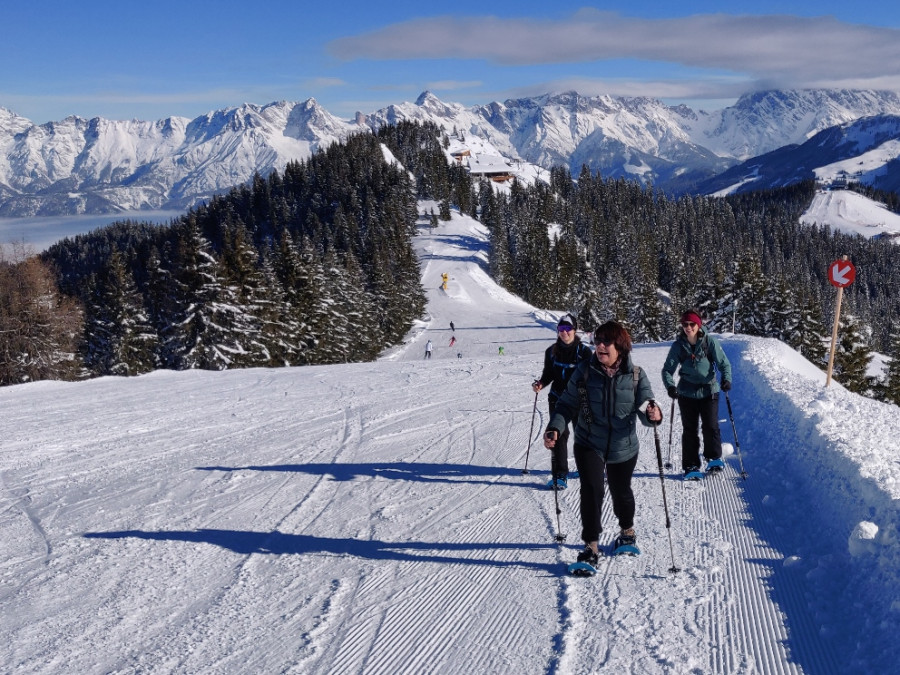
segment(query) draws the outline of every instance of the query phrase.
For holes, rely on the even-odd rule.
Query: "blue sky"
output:
[[[554,91],[653,97],[713,110],[733,102],[742,92],[771,87],[844,87],[900,90],[900,10],[892,3],[818,2],[651,2],[629,3],[535,2],[491,3],[457,0],[436,11],[429,2],[401,0],[386,4],[353,0],[317,3],[275,0],[238,5],[204,0],[137,2],[88,1],[80,3],[35,0],[7,4],[1,12],[3,37],[0,41],[0,105],[39,124],[69,116],[154,120],[174,115],[191,117],[246,102],[264,104],[278,100],[302,101],[312,97],[332,113],[344,118],[415,98],[427,88],[443,100],[472,105]]]

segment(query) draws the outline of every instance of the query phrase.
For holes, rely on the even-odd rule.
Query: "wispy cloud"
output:
[[[666,99],[703,98],[717,97],[736,98],[747,91],[747,80],[735,78],[722,78],[675,80],[650,80],[593,78],[573,77],[536,82],[523,86],[508,89],[503,93],[508,97],[521,97],[538,95],[550,92],[576,91],[583,95],[607,95],[633,97],[645,96]]]
[[[364,34],[336,39],[328,48],[339,59],[482,59],[506,66],[590,62],[626,58],[679,64],[686,67],[733,72],[755,80],[798,86],[830,86],[837,82],[877,81],[895,75],[900,61],[900,30],[847,23],[831,17],[802,17],[790,15],[742,15],[710,14],[668,19],[629,18],[618,13],[584,9],[564,20],[513,19],[494,17],[438,17],[400,22]]]
[[[453,80],[441,80],[427,83],[427,89],[434,91],[451,91],[463,89],[469,89],[479,87],[483,84],[480,80],[461,81]]]
[[[307,85],[313,87],[335,87],[348,85],[346,81],[340,78],[330,77],[318,77],[310,79],[306,83]]]

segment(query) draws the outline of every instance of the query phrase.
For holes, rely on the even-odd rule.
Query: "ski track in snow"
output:
[[[557,497],[545,487],[551,462],[540,438],[547,421],[546,394],[535,399],[529,387],[554,336],[555,314],[536,310],[489,282],[482,268],[486,234],[476,222],[458,217],[418,237],[429,315],[377,363],[225,372],[160,372],[132,379],[103,378],[83,383],[38,383],[0,390],[4,414],[0,480],[0,671],[20,673],[551,673],[557,675],[599,673],[751,674],[881,672],[896,661],[897,614],[877,563],[847,556],[847,535],[863,514],[885,524],[891,517],[891,498],[873,487],[862,497],[845,476],[856,470],[829,446],[839,426],[815,410],[796,410],[778,383],[802,388],[769,341],[726,335],[722,343],[737,373],[732,398],[747,480],[741,479],[738,456],[726,457],[726,471],[693,484],[680,481],[680,420],[667,418],[658,430],[662,455],[675,466],[660,479],[653,430],[640,427],[642,449],[634,480],[639,557],[605,557],[593,579],[568,577],[564,569],[581,548],[577,477]],[[662,394],[660,372],[669,345],[638,345],[633,356]],[[601,544],[608,547],[618,529],[606,498]],[[833,404],[812,381],[808,398],[824,409]],[[723,400],[722,439],[734,444]],[[427,338],[435,344],[434,360],[422,361]],[[452,279],[448,291],[439,288],[442,272]],[[666,528],[663,487],[672,526]]]

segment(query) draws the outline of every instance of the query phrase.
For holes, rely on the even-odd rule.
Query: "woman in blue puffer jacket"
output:
[[[590,358],[579,363],[558,400],[544,436],[544,446],[552,449],[568,424],[577,418],[574,428],[574,456],[580,476],[580,508],[585,549],[578,556],[578,561],[596,565],[599,556],[598,539],[602,531],[601,520],[605,473],[616,516],[621,530],[614,546],[635,543],[634,519],[635,503],[631,482],[639,451],[636,423],[638,418],[646,427],[661,423],[662,413],[655,401],[646,373],[633,365],[630,355],[632,347],[631,337],[621,324],[611,321],[599,326],[594,333],[595,350]]]

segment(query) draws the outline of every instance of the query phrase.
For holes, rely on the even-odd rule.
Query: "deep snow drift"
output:
[[[848,393],[790,349],[772,340],[726,335],[721,339],[735,371],[732,399],[738,445],[722,401],[723,438],[734,448],[724,475],[686,484],[673,471],[660,478],[653,432],[645,428],[635,481],[640,557],[603,560],[597,577],[579,580],[563,574],[579,548],[578,481],[560,495],[561,547],[553,494],[545,489],[550,460],[538,437],[547,420],[545,393],[536,400],[529,386],[553,337],[554,319],[495,286],[484,271],[486,232],[474,221],[457,217],[432,232],[424,225],[417,241],[429,296],[428,315],[401,346],[374,363],[270,370],[159,372],[132,379],[105,378],[81,383],[43,382],[0,389],[0,671],[20,673],[836,673],[896,673],[900,603],[897,507],[900,502],[900,421],[896,408]],[[646,369],[666,415],[659,432],[661,455],[677,464],[680,428],[659,380],[668,344],[636,346],[634,362]],[[605,539],[616,532],[612,513],[604,513]],[[428,337],[436,344],[432,361],[422,360]],[[672,526],[666,528],[662,486]]]

